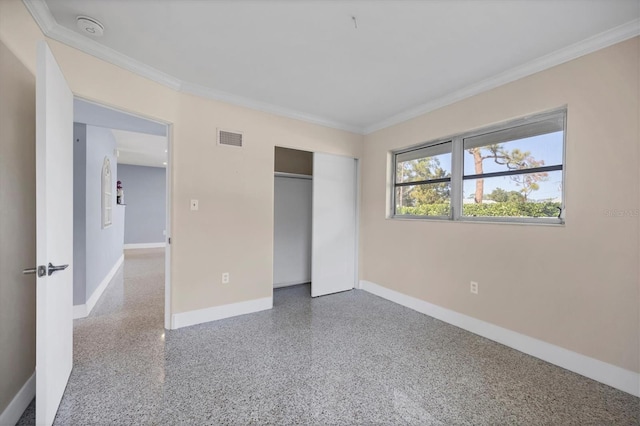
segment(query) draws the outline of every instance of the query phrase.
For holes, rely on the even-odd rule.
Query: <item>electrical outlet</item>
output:
[[[199,208],[199,201],[196,199],[192,199],[190,202],[190,209],[193,211],[197,211]]]
[[[230,275],[227,271],[226,273],[222,273],[222,284],[228,284],[230,281]]]
[[[477,282],[471,281],[470,284],[470,292],[474,294],[478,294],[479,288],[479,286]]]

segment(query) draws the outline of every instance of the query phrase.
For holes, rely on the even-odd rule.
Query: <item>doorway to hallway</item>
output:
[[[164,325],[170,329],[170,281],[169,266],[170,248],[168,244],[170,233],[170,146],[169,142],[170,128],[166,123],[162,123],[88,101],[76,97],[74,104],[74,319],[88,316],[123,263],[124,250],[141,250],[161,247],[165,253],[164,271],[165,299]]]

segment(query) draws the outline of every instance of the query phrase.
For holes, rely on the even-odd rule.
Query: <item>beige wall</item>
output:
[[[275,162],[274,166],[275,172],[309,175],[313,175],[313,153],[311,152],[292,149],[279,147],[275,147]]]
[[[274,149],[276,144],[293,148],[361,157],[362,136],[176,92],[50,39],[49,44],[75,95],[172,124],[173,139],[171,148],[172,172],[172,311],[176,313],[271,296],[273,280],[273,195]],[[20,0],[1,0],[0,5],[0,39],[8,45],[31,70],[35,70],[35,46],[43,35]],[[216,145],[216,127],[236,129],[244,134],[244,148]],[[193,213],[189,208],[189,199],[199,199],[199,211]],[[220,282],[222,272],[230,272],[231,283],[223,286]]]
[[[179,312],[271,296],[273,283],[273,200],[274,146],[282,143],[305,150],[335,153],[359,157],[362,146],[361,136],[245,109],[234,107],[188,95],[180,95],[180,113],[174,128],[175,144],[173,150],[173,192],[174,260],[173,264],[174,310]],[[237,129],[243,131],[244,145],[242,149],[215,145],[216,126]],[[189,198],[200,198],[199,212],[195,214],[189,210]],[[220,279],[222,272],[230,272],[231,285],[220,285]],[[209,265],[211,270],[208,274],[202,273],[202,265]]]
[[[639,205],[639,39],[635,38],[367,136],[364,144],[362,219],[363,278],[374,283],[633,371],[639,372],[639,291],[638,284],[639,236],[638,217],[608,217],[604,212],[609,209],[638,211]],[[385,220],[387,180],[387,153],[391,150],[558,107],[568,105],[568,122],[566,156],[566,226],[550,226]],[[469,291],[470,280],[479,281],[480,293],[473,296]]]
[[[35,266],[36,259],[35,252],[35,78],[4,44],[0,42],[0,349],[0,414],[4,410],[35,370],[35,275],[21,275],[22,269]]]

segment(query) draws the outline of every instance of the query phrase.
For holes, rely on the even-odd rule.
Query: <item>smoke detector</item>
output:
[[[76,18],[77,26],[81,31],[82,33],[87,34],[94,37],[99,37],[103,36],[104,32],[104,26],[98,21],[92,18],[84,16],[79,16]]]

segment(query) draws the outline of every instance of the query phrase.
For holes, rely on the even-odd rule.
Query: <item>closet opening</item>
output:
[[[309,285],[311,280],[312,244],[312,202],[313,180],[313,153],[289,148],[275,147],[274,176],[274,268],[273,285],[274,289],[298,285]]]

